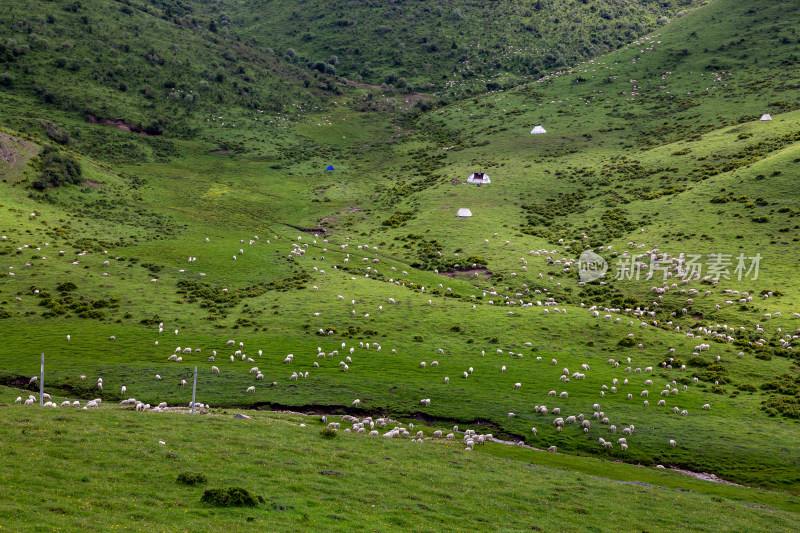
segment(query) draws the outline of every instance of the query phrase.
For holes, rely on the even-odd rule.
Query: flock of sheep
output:
[[[651,307],[630,309],[589,307],[589,311],[593,317],[607,321],[621,325],[624,316],[636,319],[627,321],[627,326],[644,328],[661,324],[653,318],[665,295],[670,292],[692,297],[685,300],[688,307],[694,303],[694,298],[701,296],[697,290],[683,287],[692,281],[684,278],[678,283],[670,283],[666,280],[681,273],[681,260],[661,253],[656,245],[645,251],[629,257],[635,267],[647,269],[649,259],[658,255],[660,265],[670,265],[663,269],[665,280],[661,286],[653,286],[652,291],[656,296]],[[632,424],[612,423],[611,417],[602,411],[596,402],[592,407],[592,414],[588,417],[572,406],[574,414],[562,414],[569,399],[569,391],[550,390],[547,396],[558,398],[565,406],[549,409],[544,405],[536,405],[529,416],[546,416],[550,413],[555,416],[552,423],[558,433],[562,432],[567,425],[575,424],[588,434],[591,427],[589,418],[593,417],[610,433],[616,433],[619,427],[624,436],[616,441],[625,452],[630,444],[625,440],[633,434],[634,428]],[[629,356],[623,363],[610,358],[607,363],[615,370],[621,367],[619,377],[614,377],[609,384],[603,384],[598,392],[600,399],[608,395],[624,394],[626,400],[633,400],[635,395],[644,398],[642,406],[648,407],[650,390],[653,386],[653,366],[633,367]],[[547,295],[547,289],[530,290],[524,283],[521,290],[512,295],[499,292],[493,287],[483,291],[483,296],[492,298],[487,305],[505,304],[510,307],[528,308],[535,306],[543,308],[544,313],[566,314],[567,310],[559,307],[554,298]],[[381,344],[361,341],[358,345],[347,347],[346,342],[331,351],[317,347],[316,359],[340,358],[338,365],[343,372],[348,372],[354,363],[356,348],[381,352]],[[707,337],[731,343],[735,340],[735,329],[726,325],[709,325],[685,332],[687,337]],[[559,266],[566,275],[574,266],[574,260],[566,257],[557,257],[557,250],[531,250],[529,255],[543,259],[550,265]],[[377,275],[380,262],[377,246],[358,245],[358,250],[362,254],[361,261],[369,264],[365,268],[365,277]],[[590,371],[589,364],[583,363],[579,372],[564,367],[558,378],[563,386],[573,382],[572,388],[583,382]],[[256,365],[256,359],[244,352],[244,342],[231,339],[225,343],[226,348],[232,348],[234,352],[224,357],[234,363],[238,360],[252,365]],[[353,422],[353,427],[345,431],[366,432],[366,424],[370,429],[370,434],[378,434],[374,426],[385,427],[386,419],[373,420],[368,417],[360,421],[351,416],[342,422]],[[667,400],[682,393],[675,379],[666,382],[660,393],[663,398],[656,403],[657,407],[667,407]],[[121,401],[121,405],[134,406],[136,410],[157,412],[168,410],[165,402],[154,407],[131,398]],[[310,243],[303,241],[303,236],[297,236],[297,242],[290,242],[291,247],[288,251],[288,258],[303,258]],[[200,348],[178,347],[167,358],[168,362],[182,363],[184,356],[202,353]],[[245,393],[254,393],[258,382],[264,380],[265,376],[257,366],[250,366],[246,373],[254,376],[255,383],[246,387]],[[486,439],[486,435],[477,435],[473,432],[465,434],[465,442],[470,449],[474,443],[481,443]],[[210,372],[219,376],[221,371],[217,360],[217,350],[213,350],[206,362],[211,363]],[[309,371],[287,371],[287,377],[289,381],[309,378]],[[798,338],[799,329],[793,335],[785,334],[780,343],[788,350],[792,349],[790,342]],[[407,431],[402,426],[398,426],[383,435],[388,437],[408,435]],[[49,407],[80,407],[80,402],[63,402],[59,404],[49,401],[45,405]],[[733,296],[741,296],[740,301],[751,302],[753,296],[728,289],[724,292]],[[341,244],[339,253],[344,254],[342,261],[347,264],[352,258],[346,251],[350,244]],[[642,389],[635,389],[634,375],[648,374],[649,378],[641,381]],[[439,367],[439,360],[430,362],[422,361],[417,365],[422,369]],[[692,356],[698,356],[701,352],[710,348],[710,344],[702,343],[696,346]],[[598,436],[597,441],[601,447],[608,449],[614,447],[612,442]],[[476,375],[471,365],[460,374],[464,380]],[[672,370],[673,357],[668,357],[660,364],[664,369]],[[99,407],[101,399],[88,401],[83,409]],[[232,257],[236,261],[245,254],[245,247],[241,246]],[[673,406],[672,410],[676,414],[688,416],[688,410]],[[642,250],[645,246],[632,241],[627,244],[630,249]],[[294,354],[283,356],[283,362],[289,365],[294,364]],[[424,398],[418,403],[425,407],[435,405],[430,398]],[[355,299],[350,299],[350,316],[356,317]],[[522,390],[524,380],[513,383],[512,390]],[[318,276],[324,276],[326,271],[314,265],[313,269]],[[521,257],[521,271],[527,271],[528,260]],[[515,359],[523,357],[521,353],[507,351],[507,355]],[[766,320],[780,316],[780,311],[764,315]],[[388,279],[388,283],[400,286],[405,285],[400,280]],[[258,243],[259,237],[255,236],[248,241],[248,247]],[[504,364],[498,364],[499,373],[505,373],[509,368]],[[23,404],[28,405],[36,402],[36,397],[32,395]],[[619,254],[609,246],[601,250],[615,255]],[[322,328],[318,333],[329,336],[333,331]],[[97,389],[103,391],[103,379],[98,377]],[[397,298],[387,298],[387,305],[397,304]],[[439,288],[451,293],[451,288],[439,284]],[[120,394],[125,395],[128,387],[121,385]],[[351,402],[354,407],[361,406],[361,399]],[[164,323],[158,325],[159,334],[164,333]],[[444,383],[450,384],[450,376],[442,376]],[[184,386],[188,384],[185,379],[181,379],[177,386]],[[763,328],[757,324],[754,331],[764,333]],[[502,349],[496,349],[497,356],[506,355]],[[507,417],[514,418],[521,414],[509,412]],[[377,305],[377,312],[384,312],[384,305]],[[676,447],[676,440],[669,439],[669,446]],[[189,257],[188,263],[196,263],[197,257]],[[313,361],[313,368],[320,368],[320,362]],[[342,295],[338,295],[336,299],[340,301],[348,300]],[[620,255],[627,258],[630,252],[626,250]],[[339,349],[348,354],[341,359]],[[310,244],[317,245],[317,234]],[[558,366],[557,359],[551,359],[552,365]],[[710,296],[713,292],[705,291],[702,296]],[[706,403],[701,409],[710,409],[710,404]],[[154,379],[161,381],[161,375],[155,374]],[[318,317],[323,313],[318,310],[313,316]],[[263,350],[258,350],[258,356],[263,358]],[[269,386],[277,386],[277,381],[271,381]],[[633,339],[636,335],[630,332],[627,337]],[[684,371],[686,365],[681,365],[677,370]],[[534,426],[531,433],[538,434],[538,430]],[[194,407],[209,408],[201,403]],[[765,339],[760,339],[756,344],[766,343]],[[444,350],[440,348],[437,354],[444,355]],[[683,392],[688,391],[688,385],[683,385]],[[674,356],[675,350],[670,348],[670,356]],[[705,280],[716,286],[717,281]],[[338,270],[338,265],[332,265],[332,270]],[[536,362],[542,362],[542,357],[536,357]],[[455,438],[451,432],[445,438]],[[442,436],[437,430],[433,437]],[[312,290],[316,292],[320,288],[315,285]],[[428,307],[433,304],[432,300],[427,300]],[[389,267],[392,273],[396,272],[395,267]],[[763,298],[769,298],[772,294],[766,293]],[[543,279],[543,274],[539,271],[538,278]],[[481,351],[481,357],[485,357],[487,352]],[[364,319],[369,318],[369,313],[364,313]],[[673,328],[680,332],[680,325]],[[644,349],[644,345],[638,344],[639,349]],[[327,245],[328,240],[324,239],[322,244]],[[673,326],[672,322],[667,322],[666,326]],[[178,335],[179,330],[175,329],[173,334]],[[67,334],[67,341],[71,341],[71,336]],[[402,275],[407,276],[409,272],[403,271]],[[23,403],[20,396],[16,402]],[[112,336],[108,339],[112,341],[117,337]],[[391,354],[398,354],[393,348]],[[565,252],[570,247],[565,244]],[[511,277],[515,277],[517,273],[511,273]],[[48,394],[42,398],[50,399]],[[321,251],[327,253],[327,247]],[[420,292],[426,292],[423,286]],[[796,312],[794,318],[800,317]],[[240,245],[246,242],[242,239]],[[684,314],[689,310],[683,309]],[[86,376],[80,378],[85,381]]]

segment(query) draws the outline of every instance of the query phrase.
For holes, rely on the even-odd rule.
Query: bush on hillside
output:
[[[39,177],[33,182],[32,187],[37,190],[44,190],[53,187],[57,187],[68,184],[78,184],[82,182],[82,170],[77,160],[71,155],[67,153],[59,151],[46,145],[41,152],[41,171]]]
[[[238,487],[233,487],[226,489],[209,489],[204,492],[200,502],[219,507],[242,507],[246,506],[253,507],[257,505],[259,501],[263,501],[263,498],[254,496],[245,489]]]

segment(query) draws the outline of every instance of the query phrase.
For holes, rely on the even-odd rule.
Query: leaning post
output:
[[[191,414],[194,414],[195,410],[195,398],[196,390],[197,372],[197,368],[195,365],[194,372],[193,387],[192,391],[192,395]]]

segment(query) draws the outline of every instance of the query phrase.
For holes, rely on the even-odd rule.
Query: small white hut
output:
[[[545,129],[540,125],[539,126],[535,126],[531,131],[531,134],[543,134],[547,133]]]
[[[456,216],[462,218],[467,217],[471,217],[472,215],[471,211],[467,208],[460,208],[458,211]]]
[[[467,183],[472,184],[476,184],[479,186],[483,184],[487,184],[491,182],[487,174],[481,172],[477,172],[470,175],[467,180]]]
[[[760,121],[771,121],[772,119],[770,114],[765,114],[760,117]]]

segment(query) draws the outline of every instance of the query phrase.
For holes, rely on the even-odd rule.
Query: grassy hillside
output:
[[[0,27],[0,93],[3,123],[25,132],[39,132],[55,143],[76,147],[108,161],[167,160],[178,150],[161,135],[184,139],[201,137],[228,150],[244,150],[241,137],[231,141],[229,133],[245,131],[271,136],[276,122],[318,107],[341,90],[307,68],[290,64],[228,33],[215,30],[207,19],[199,18],[190,7],[142,1],[93,0],[89,2],[56,3],[44,1],[3,3]]]
[[[0,184],[0,315],[6,342],[0,346],[2,384],[35,392],[40,353],[45,352],[47,390],[71,399],[100,397],[112,402],[131,396],[150,403],[187,404],[192,390],[179,384],[198,366],[198,400],[218,408],[256,407],[400,417],[426,424],[472,424],[539,448],[651,466],[664,464],[713,473],[737,483],[798,494],[800,371],[793,346],[800,327],[796,267],[800,118],[796,59],[800,46],[795,28],[800,9],[751,1],[717,0],[618,50],[517,87],[447,104],[367,87],[341,86],[342,95],[309,87],[320,103],[269,114],[270,124],[227,128],[229,114],[250,113],[244,100],[212,117],[192,115],[197,134],[185,135],[168,127],[161,136],[139,135],[37,102],[23,86],[2,90],[2,124],[3,180]],[[575,261],[584,249],[593,249],[609,262],[607,278],[581,284]],[[71,157],[82,171],[77,184],[33,189],[47,172],[74,169]],[[699,255],[703,274],[684,283],[673,257]],[[759,273],[736,278],[737,260],[761,254]],[[632,425],[628,451],[600,446]],[[570,423],[559,431],[553,419],[580,415],[592,422],[588,432]],[[479,188],[463,183],[476,169],[488,172],[493,182]],[[613,279],[621,263],[642,271],[639,279]],[[729,260],[719,280],[707,269],[713,258]],[[274,65],[299,76],[280,83],[302,80],[301,69],[274,58]],[[459,207],[469,207],[474,217],[455,219]],[[141,103],[121,101],[136,117]],[[542,124],[549,133],[531,136],[531,127]],[[72,134],[68,143],[56,142],[62,129]],[[219,87],[227,100],[233,84]]]
[[[508,530],[559,530],[576,528],[575,514],[596,517],[598,529],[628,529],[632,515],[641,523],[656,523],[664,529],[776,531],[789,531],[797,515],[769,494],[745,494],[739,488],[710,484],[667,471],[652,472],[647,483],[628,483],[615,479],[621,469],[598,476],[571,472],[557,465],[531,464],[530,456],[553,462],[561,456],[529,451],[527,457],[509,456],[505,446],[491,443],[467,452],[461,443],[431,438],[429,430],[423,443],[344,433],[332,439],[321,438],[318,419],[295,415],[265,415],[252,412],[253,420],[231,420],[231,414],[190,418],[182,415],[47,410],[33,420],[25,409],[5,408],[6,422],[0,430],[8,445],[1,451],[6,467],[0,475],[9,495],[0,504],[0,519],[6,528],[20,530],[73,529],[82,525],[90,514],[92,527],[211,531],[227,526],[243,530],[301,531],[310,528],[344,532],[357,528],[436,530],[483,526]],[[253,507],[218,508],[199,501],[206,490],[241,486],[264,501]],[[181,484],[176,478],[185,473],[203,475],[206,482],[194,485]],[[45,454],[29,453],[46,446]]]
[[[666,1],[585,2],[570,0],[547,0],[528,2],[501,1],[492,3],[459,0],[438,4],[416,0],[392,2],[313,2],[281,1],[232,1],[218,7],[219,20],[229,20],[233,30],[292,59],[296,57],[320,70],[332,72],[366,83],[382,83],[412,92],[417,90],[464,94],[452,87],[465,82],[472,92],[516,84],[521,80],[534,79],[545,72],[612,50],[704,2],[694,1]]]

